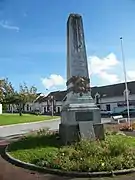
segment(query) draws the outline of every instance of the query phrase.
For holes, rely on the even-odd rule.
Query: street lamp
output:
[[[100,106],[100,101],[99,103],[100,98],[100,94],[98,93],[96,93],[95,98],[96,104],[99,108]]]
[[[124,74],[125,84],[125,89],[126,93],[125,91],[126,95],[126,99],[127,109],[128,116],[127,120],[128,120],[130,127],[131,125],[130,117],[129,108],[129,93],[127,83],[126,67],[125,64],[125,59],[123,47],[123,39],[124,38],[120,37],[121,45],[121,51],[122,55],[123,67]]]
[[[53,117],[54,111],[53,113],[54,109],[54,96],[49,96],[49,99],[51,103],[51,113]]]

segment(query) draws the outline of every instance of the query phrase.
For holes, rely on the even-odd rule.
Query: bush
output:
[[[114,135],[119,137],[117,138],[113,138],[115,137],[111,135],[105,140],[107,141],[95,141],[83,140],[78,143],[75,144],[67,147],[63,147],[61,148],[50,158],[47,156],[42,159],[38,159],[36,164],[42,166],[47,166],[68,171],[109,171],[121,169],[133,168],[135,165],[135,153],[132,147],[130,147],[128,143],[126,143],[124,137],[123,139],[121,135]]]
[[[85,139],[77,143],[73,144],[69,146],[60,146],[56,140],[57,135],[52,133],[48,133],[48,131],[41,130],[35,137],[35,139],[28,141],[28,139],[24,140],[23,143],[27,142],[27,148],[30,150],[27,150],[28,155],[22,146],[22,143],[20,146],[22,150],[19,155],[22,161],[23,153],[26,160],[27,155],[30,162],[42,167],[46,167],[60,169],[66,171],[78,171],[82,172],[87,171],[110,171],[122,169],[126,169],[135,167],[135,150],[134,148],[135,144],[134,142],[135,138],[125,136],[116,134],[117,135],[106,135],[106,139],[103,141],[96,140],[98,141],[85,140]],[[11,155],[18,158],[18,152],[14,148],[10,148],[14,150]],[[29,142],[33,142],[33,148],[31,147]],[[32,150],[34,151],[37,156],[33,156]],[[43,147],[41,152],[40,147]],[[36,140],[36,136],[38,137]],[[30,157],[30,153],[32,154]]]

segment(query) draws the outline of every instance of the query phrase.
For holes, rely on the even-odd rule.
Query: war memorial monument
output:
[[[61,114],[61,122],[59,126],[59,130],[60,136],[64,144],[70,143],[75,140],[82,137],[87,138],[92,138],[92,139],[97,137],[101,139],[104,135],[103,130],[103,125],[101,121],[100,109],[96,105],[93,100],[91,96],[91,92],[89,75],[86,50],[84,33],[82,16],[78,14],[70,14],[67,23],[67,84],[66,82],[67,88],[67,94],[63,101],[63,104]]]

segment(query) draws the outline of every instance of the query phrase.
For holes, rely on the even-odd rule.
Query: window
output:
[[[110,105],[111,104],[107,104],[106,106],[106,110],[109,111],[111,110]]]
[[[44,113],[46,113],[46,107],[44,107]]]
[[[99,105],[96,106],[100,109],[101,109],[101,106]]]
[[[27,111],[29,111],[29,104],[27,104]]]
[[[58,113],[60,113],[60,107],[58,107]]]

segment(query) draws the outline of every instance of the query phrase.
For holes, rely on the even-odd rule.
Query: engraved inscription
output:
[[[87,59],[85,47],[85,43],[84,36],[83,27],[82,18],[80,15],[72,14],[69,18],[67,27],[68,31],[68,51],[67,57],[68,65],[67,78],[68,80],[75,76],[87,78],[89,78],[88,71]]]
[[[71,26],[71,32],[70,30],[71,35],[72,36],[70,36],[72,40],[71,41],[72,43],[70,47],[71,49],[71,57],[70,55],[71,61],[70,60],[71,75],[74,76],[88,76],[88,74],[87,59],[83,57],[85,57],[84,53],[86,53],[84,49],[85,48],[84,43],[83,29],[82,20],[81,16],[73,16],[72,15],[70,24]]]
[[[76,119],[76,121],[93,121],[93,112],[77,112],[75,113]]]
[[[81,59],[74,58],[71,63],[72,75],[77,76],[86,76],[87,75],[86,72],[87,72],[86,67],[87,67],[85,61]]]
[[[74,51],[76,52],[80,51],[81,47],[82,49],[83,41],[81,29],[80,18],[76,17],[75,19],[75,16],[72,20],[72,27],[73,33],[73,37]]]

